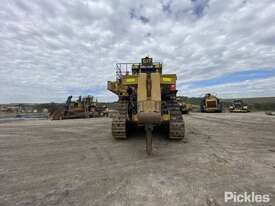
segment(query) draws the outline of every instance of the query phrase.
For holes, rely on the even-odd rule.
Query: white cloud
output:
[[[149,55],[164,63],[164,72],[170,73],[174,72],[178,74],[182,94],[198,95],[204,92],[204,88],[184,91],[191,81],[207,79],[230,73],[253,69],[275,68],[275,26],[273,22],[275,18],[275,4],[273,0],[266,0],[262,1],[252,0],[241,1],[237,0],[226,1],[210,0],[184,0],[134,1],[126,0],[118,1],[104,0],[98,1],[56,0],[2,0],[0,7],[0,102],[53,101],[62,101],[73,91],[95,91],[94,95],[103,100],[112,100],[116,97],[104,89],[107,81],[115,78],[114,66],[116,62],[129,62],[138,61],[143,55]],[[252,83],[248,82],[235,83],[249,89],[238,90],[238,86],[234,87],[236,96],[248,96],[261,94],[261,92],[255,92],[255,88],[248,86]],[[257,82],[257,91],[264,90],[266,96],[274,95],[273,91],[269,89],[270,80],[264,79]],[[227,96],[227,91],[232,90],[232,85],[224,84],[216,87],[218,92]]]
[[[213,93],[223,98],[239,98],[256,97],[260,97],[275,96],[275,77],[270,77],[270,78],[254,80],[246,80],[242,82],[234,83],[228,83],[220,85],[211,86],[207,86],[203,88],[197,88],[193,89],[188,87],[189,86],[184,86],[184,90],[180,92],[182,95],[191,96],[202,96],[207,93]]]

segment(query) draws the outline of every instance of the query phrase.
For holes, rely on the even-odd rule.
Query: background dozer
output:
[[[202,112],[222,112],[222,104],[219,98],[214,95],[213,95],[209,93],[208,93],[201,99],[200,110]]]
[[[158,62],[153,62],[153,58],[146,57],[141,59],[141,63],[120,63],[116,64],[117,72],[117,76],[116,81],[108,81],[108,90],[118,95],[117,110],[118,112],[113,116],[112,125],[112,134],[115,139],[127,139],[127,130],[132,126],[142,125],[145,127],[146,139],[146,150],[148,154],[152,154],[152,131],[155,125],[162,125],[167,127],[168,135],[169,139],[184,139],[185,127],[181,112],[176,97],[177,90],[176,89],[176,74],[162,74],[162,64]],[[126,72],[122,72],[124,68]],[[128,68],[132,69],[129,72]]]
[[[231,112],[244,113],[249,112],[248,105],[243,102],[243,101],[239,99],[237,100],[233,100],[230,106],[229,107],[229,111]]]
[[[178,96],[177,99],[178,102],[180,107],[180,110],[182,114],[188,114],[191,110],[192,112],[192,104],[188,102],[187,102],[186,98],[182,97],[183,96]]]
[[[95,101],[93,96],[87,96],[82,98],[80,95],[76,101],[72,101],[72,96],[69,96],[63,108],[60,108],[53,111],[50,111],[49,115],[49,119],[54,120],[70,119],[79,118],[87,118],[96,117],[107,116],[107,107],[104,105],[99,104],[97,101]]]

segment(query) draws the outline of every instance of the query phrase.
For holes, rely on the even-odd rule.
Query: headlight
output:
[[[248,109],[248,106],[243,106],[243,109]]]
[[[233,109],[233,106],[228,107],[231,109]]]

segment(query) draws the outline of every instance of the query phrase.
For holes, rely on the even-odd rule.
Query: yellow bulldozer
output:
[[[201,99],[200,110],[202,112],[222,112],[223,107],[222,104],[222,103],[218,97],[209,93],[208,93]]]
[[[186,98],[182,97],[183,96],[178,96],[177,99],[178,102],[180,107],[180,110],[182,114],[188,114],[191,110],[192,112],[192,104],[186,101]]]
[[[234,99],[229,107],[229,112],[241,113],[245,113],[249,112],[249,110],[248,105],[243,102],[242,100],[238,99],[235,100]]]
[[[88,118],[99,117],[108,116],[108,110],[106,106],[98,103],[99,102],[95,101],[93,96],[88,96],[82,98],[80,95],[76,101],[72,101],[72,96],[69,96],[66,101],[65,106],[61,108],[55,109],[54,110],[49,112],[49,119],[54,120],[72,119],[81,118]]]
[[[185,126],[180,109],[179,105],[176,99],[177,90],[176,89],[176,80],[177,78],[175,74],[162,74],[162,64],[159,62],[153,62],[153,58],[146,57],[141,59],[141,63],[120,63],[116,64],[117,73],[116,81],[108,81],[107,89],[114,93],[118,96],[117,109],[117,113],[113,116],[112,125],[112,134],[115,139],[126,139],[130,126],[145,126],[146,142],[146,150],[149,155],[152,153],[152,133],[154,126],[161,125],[167,128],[168,138],[173,139],[183,139],[185,134]]]

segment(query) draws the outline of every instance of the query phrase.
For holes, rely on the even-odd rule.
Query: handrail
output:
[[[127,73],[131,72],[132,66],[133,65],[137,65],[142,66],[142,64],[140,63],[116,63],[116,77],[117,79],[121,79],[122,75]],[[161,65],[161,62],[153,62],[153,65],[157,64]]]

